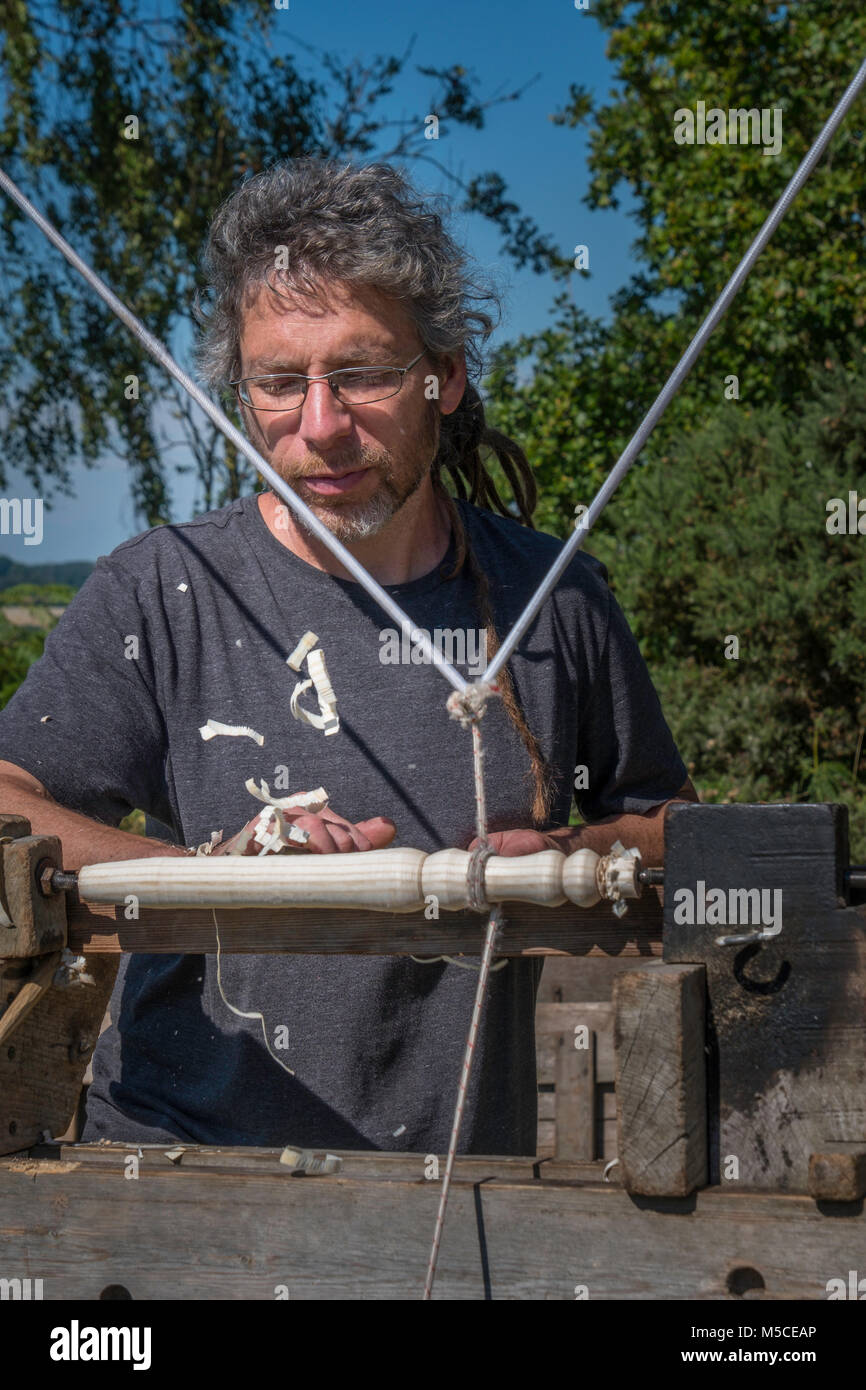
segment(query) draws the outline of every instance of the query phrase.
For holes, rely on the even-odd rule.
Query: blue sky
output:
[[[613,70],[604,55],[604,35],[589,13],[576,10],[572,0],[541,0],[530,6],[510,0],[437,0],[437,4],[409,6],[396,0],[290,0],[290,9],[273,13],[274,50],[292,50],[302,74],[318,73],[316,58],[293,40],[339,53],[345,59],[402,54],[414,34],[416,44],[386,106],[379,108],[396,118],[426,108],[434,83],[415,71],[417,65],[443,67],[459,62],[476,75],[483,100],[531,84],[518,100],[491,109],[483,132],[454,126],[437,142],[418,142],[464,179],[494,169],[505,178],[509,195],[567,255],[578,242],[589,245],[591,278],[572,277],[571,294],[589,314],[607,318],[610,297],[635,269],[628,250],[636,232],[624,197],[620,209],[592,213],[581,203],[587,187],[586,133],[555,126],[548,116],[566,103],[570,82],[587,86],[599,100],[606,98],[613,84]],[[131,508],[126,465],[108,456],[95,469],[73,469],[74,498],[64,498],[44,516],[44,540],[40,546],[25,545],[22,538],[0,535],[0,553],[28,563],[92,560],[144,529]],[[545,327],[559,285],[528,270],[518,271],[501,255],[498,231],[476,215],[454,219],[453,229],[482,267],[495,271],[505,295],[503,322],[491,344]],[[185,520],[199,510],[192,477],[173,480],[173,520]],[[452,186],[431,164],[408,162],[419,185],[437,192]],[[33,485],[12,473],[7,484],[6,496],[32,497]]]

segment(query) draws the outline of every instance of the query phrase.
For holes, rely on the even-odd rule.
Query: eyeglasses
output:
[[[424,349],[407,367],[382,367],[376,366],[338,369],[320,376],[308,376],[301,374],[270,374],[229,382],[236,389],[241,402],[258,411],[283,412],[299,409],[305,401],[309,385],[312,381],[327,381],[334,394],[341,403],[352,406],[370,403],[388,398],[400,392],[406,374],[426,354]]]

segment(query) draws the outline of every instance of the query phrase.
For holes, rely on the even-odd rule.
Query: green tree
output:
[[[482,128],[490,106],[519,97],[520,90],[482,101],[476,93],[477,80],[460,65],[419,69],[433,84],[429,105],[405,119],[390,119],[382,106],[411,53],[343,64],[334,54],[319,54],[322,76],[304,77],[292,57],[278,52],[280,16],[269,0],[176,0],[147,15],[108,0],[8,0],[0,13],[0,72],[8,90],[0,128],[0,161],[97,270],[182,361],[189,362],[198,259],[211,214],[240,179],[281,158],[308,155],[429,161],[451,179],[462,210],[486,216],[501,230],[503,251],[518,265],[562,274],[569,266],[508,197],[501,173],[479,173],[465,183],[437,162],[424,135],[427,112],[440,116],[440,144],[456,124]],[[126,459],[137,513],[149,526],[170,519],[170,468],[178,446],[191,453],[203,508],[216,506],[256,486],[253,471],[64,262],[6,199],[1,222],[7,314],[0,339],[0,390],[6,399],[0,486],[8,466],[18,466],[44,492],[69,491],[70,459],[90,464],[110,449]]]
[[[866,581],[860,536],[830,536],[825,528],[827,501],[863,484],[866,290],[861,192],[866,183],[862,97],[793,206],[587,545],[608,564],[614,588],[641,642],[675,735],[705,800],[844,800],[852,812],[853,842],[866,853],[866,811],[860,791],[866,715]],[[535,466],[541,494],[539,524],[564,536],[572,529],[575,503],[588,503],[663,384],[849,81],[866,47],[866,12],[839,0],[682,4],[596,0],[590,13],[608,32],[618,86],[609,101],[597,104],[576,86],[557,122],[574,127],[591,120],[589,207],[616,207],[622,184],[634,196],[639,270],[613,301],[610,325],[590,319],[568,295],[559,296],[552,325],[500,349],[486,384],[493,423],[521,440]],[[765,157],[760,146],[677,146],[673,114],[701,100],[710,108],[783,108],[783,148],[778,157]],[[724,658],[725,637],[739,637],[739,660]],[[725,399],[730,375],[738,378],[739,398]]]
[[[60,583],[45,585],[30,583],[20,583],[7,588],[0,589],[0,604],[17,604],[57,605],[70,603],[76,591],[72,586]]]
[[[788,411],[777,402],[752,409],[731,402],[716,409],[697,430],[676,442],[655,468],[640,471],[632,499],[642,524],[603,538],[594,550],[616,576],[616,589],[646,655],[676,739],[705,800],[836,800],[848,803],[860,855],[866,850],[866,809],[862,797],[862,756],[866,717],[866,567],[863,562],[864,534],[828,531],[831,498],[848,502],[851,489],[866,501],[862,460],[866,451],[866,348],[855,368],[814,366],[808,392]]]
[[[841,95],[866,50],[866,10],[843,0],[794,0],[783,6],[759,0],[706,0],[700,4],[595,0],[588,15],[610,34],[607,50],[618,85],[610,100],[598,102],[577,85],[554,121],[572,129],[590,123],[588,207],[617,208],[623,188],[632,194],[639,235],[632,249],[640,268],[613,300],[610,325],[591,320],[579,307],[579,295],[559,297],[553,326],[501,349],[487,385],[492,415],[500,429],[515,430],[537,467],[543,525],[565,535],[572,523],[574,503],[587,503],[657,394]],[[736,374],[742,403],[797,402],[814,363],[839,354],[850,365],[866,324],[866,266],[862,190],[866,185],[863,94],[796,200],[645,449],[647,461],[665,454],[669,441],[696,427],[724,398],[726,377]],[[782,109],[782,151],[777,157],[765,156],[761,145],[676,145],[673,115],[699,102],[725,109]],[[634,517],[628,489],[613,502],[618,526]],[[591,264],[597,264],[604,247],[592,246]]]
[[[6,705],[25,678],[31,664],[42,655],[46,635],[56,624],[57,619],[49,615],[43,627],[22,627],[13,624],[7,619],[0,606],[0,709]],[[30,593],[37,602],[38,589],[31,589]],[[42,598],[43,602],[55,601]],[[6,601],[7,595],[0,595]]]

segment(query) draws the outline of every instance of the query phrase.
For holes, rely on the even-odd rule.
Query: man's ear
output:
[[[440,369],[440,380],[439,401],[440,413],[447,415],[456,410],[465,392],[467,381],[467,371],[464,351],[460,351]]]

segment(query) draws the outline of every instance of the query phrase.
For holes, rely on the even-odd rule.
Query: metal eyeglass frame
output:
[[[350,375],[368,373],[372,371],[390,371],[399,373],[400,380],[396,390],[385,395],[360,404],[370,404],[380,400],[390,399],[401,391],[406,375],[425,355],[427,350],[423,349],[414,360],[404,367],[397,367],[383,364],[360,367],[335,369],[328,373],[317,376],[309,376],[300,373],[284,372],[273,373],[232,381],[228,384],[235,389],[242,404],[253,410],[265,413],[288,413],[302,408],[306,400],[310,383],[316,381],[327,381],[333,394],[340,404],[346,406],[346,402],[342,401],[332,380],[333,376],[343,378]],[[240,389],[249,382],[257,382],[277,379],[290,376],[305,381],[304,395],[298,405],[287,407],[270,407],[256,406],[244,399]]]

